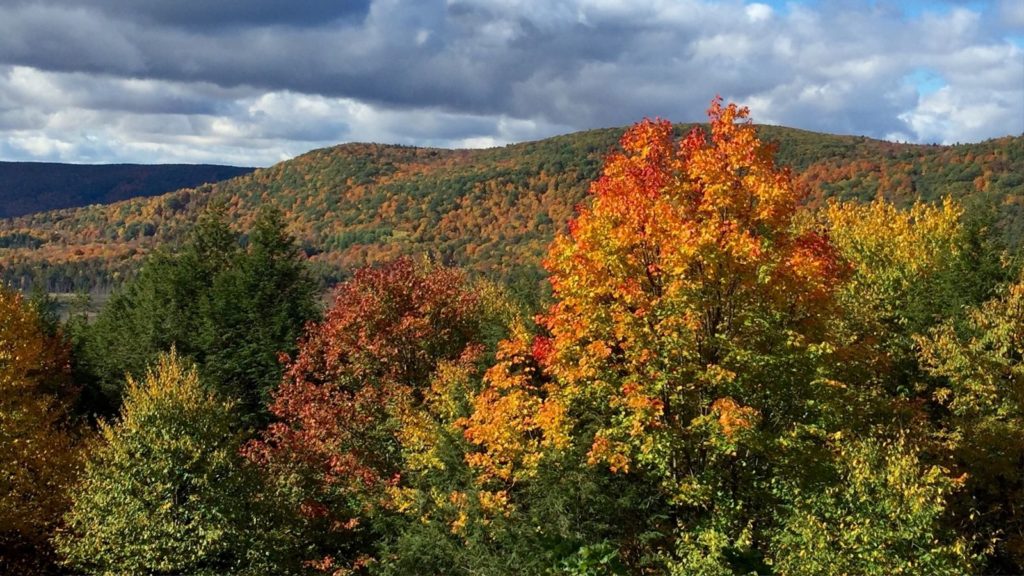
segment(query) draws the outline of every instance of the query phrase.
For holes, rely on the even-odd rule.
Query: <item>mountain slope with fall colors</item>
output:
[[[623,129],[601,129],[486,150],[446,150],[372,144],[348,144],[313,151],[274,166],[219,183],[180,190],[162,196],[32,214],[0,221],[0,263],[5,281],[23,288],[38,282],[52,292],[109,288],[138,267],[145,255],[160,246],[177,243],[207,203],[224,202],[233,220],[244,229],[253,219],[256,207],[267,202],[281,208],[309,257],[328,282],[344,277],[353,267],[409,253],[427,252],[442,260],[514,282],[540,279],[539,263],[554,233],[563,228],[595,177],[606,154],[615,147]],[[948,196],[994,207],[997,225],[1012,243],[1024,237],[1024,137],[1008,137],[975,144],[950,146],[898,144],[857,137],[827,135],[781,127],[761,126],[761,138],[778,143],[777,160],[792,167],[811,204],[833,197],[869,200],[881,194],[903,205],[917,198],[932,201]]]

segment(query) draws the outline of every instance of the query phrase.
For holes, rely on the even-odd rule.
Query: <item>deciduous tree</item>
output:
[[[403,469],[402,438],[403,415],[419,409],[438,364],[458,360],[481,334],[479,302],[460,272],[401,259],[377,268],[364,269],[336,289],[334,302],[322,322],[310,325],[295,357],[289,363],[270,410],[277,419],[258,440],[247,447],[247,454],[278,482],[280,491],[289,494],[296,510],[306,517],[314,546],[312,562],[323,570],[353,569],[367,563],[380,536],[372,519],[384,509],[392,489],[400,483]]]
[[[1007,287],[994,299],[970,310],[963,326],[947,321],[917,339],[922,362],[929,373],[941,379],[941,384],[934,389],[934,398],[948,413],[939,430],[939,437],[955,453],[955,467],[966,475],[967,492],[958,501],[961,517],[969,531],[980,538],[992,538],[996,543],[992,563],[987,569],[993,572],[1018,572],[1024,569],[1024,471],[1024,320],[1024,280]]]
[[[918,450],[904,438],[889,441],[836,437],[831,444],[836,453],[834,477],[828,484],[794,488],[793,504],[772,540],[773,569],[779,574],[832,575],[860,574],[881,576],[922,574],[956,576],[971,573],[978,560],[968,539],[956,536],[946,520],[949,498],[964,480],[951,478],[947,470],[920,462]]]
[[[69,503],[68,487],[79,472],[78,436],[69,417],[69,407],[74,401],[74,391],[69,380],[70,371],[67,345],[59,331],[50,335],[43,325],[37,312],[18,292],[0,286],[0,571],[11,573],[31,573],[45,570],[52,557],[48,541]]]
[[[102,443],[88,460],[83,477],[73,494],[73,506],[65,518],[67,528],[56,540],[59,551],[73,570],[88,574],[271,574],[280,574],[282,543],[274,540],[273,507],[268,507],[259,490],[259,482],[238,452],[242,438],[237,431],[231,405],[207,390],[200,382],[196,368],[174,352],[161,356],[140,382],[129,376],[124,405],[116,422],[100,424]]]
[[[771,488],[783,484],[825,487],[836,481],[837,456],[828,439],[847,430],[869,430],[875,382],[856,378],[844,365],[851,352],[848,343],[830,332],[845,311],[839,294],[853,270],[828,234],[802,207],[789,170],[775,166],[773,147],[759,141],[744,109],[715,100],[710,108],[710,134],[697,127],[678,143],[668,122],[645,121],[629,129],[592,188],[592,202],[552,245],[547,261],[555,302],[540,322],[547,334],[510,340],[499,364],[492,369],[466,423],[466,437],[482,450],[467,457],[483,479],[523,481],[542,468],[537,465],[552,452],[579,453],[592,466],[657,486],[663,517],[643,534],[646,550],[630,554],[621,539],[619,549],[637,570],[643,565],[678,574],[725,574],[768,571],[778,509],[793,504],[792,495]]]

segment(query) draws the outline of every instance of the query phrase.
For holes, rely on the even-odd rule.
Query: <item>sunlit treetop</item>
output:
[[[668,120],[645,120],[625,132],[620,149],[607,159],[601,176],[591,187],[592,205],[580,209],[567,234],[556,239],[546,259],[556,302],[540,320],[551,336],[537,347],[547,374],[558,382],[558,392],[550,395],[547,403],[586,404],[606,413],[607,428],[597,430],[592,457],[626,470],[630,443],[642,453],[659,451],[644,432],[685,428],[696,415],[714,412],[730,433],[759,422],[759,404],[767,393],[759,385],[737,376],[738,362],[776,346],[805,346],[823,338],[824,319],[831,313],[834,293],[847,268],[825,234],[809,225],[796,226],[801,197],[789,170],[774,165],[774,146],[760,141],[748,117],[748,109],[714,99],[709,110],[710,130],[698,127],[678,141]]]

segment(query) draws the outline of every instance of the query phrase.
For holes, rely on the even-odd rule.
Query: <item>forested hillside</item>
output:
[[[251,172],[252,168],[212,165],[169,164],[155,165],[122,164],[86,165],[37,162],[0,162],[0,217],[12,217],[42,211],[85,206],[91,204],[107,204],[135,197],[148,197],[166,193],[183,188],[221,181]]]
[[[4,281],[23,288],[37,281],[50,291],[88,290],[108,287],[137,268],[143,257],[157,246],[180,241],[203,207],[215,200],[225,203],[231,220],[242,230],[251,222],[259,205],[278,206],[320,275],[330,281],[341,279],[354,267],[414,252],[433,252],[441,261],[528,285],[540,277],[539,262],[545,247],[570,218],[597,173],[602,158],[614,148],[623,130],[606,128],[488,150],[444,150],[370,144],[349,144],[314,151],[242,177],[150,198],[138,198],[113,204],[39,213],[0,221],[0,256]],[[903,205],[918,197],[932,202],[946,195],[965,200],[968,207],[991,205],[1005,236],[1015,242],[1024,232],[1024,137],[1005,138],[976,144],[953,146],[908,145],[767,126],[758,128],[763,139],[778,143],[777,161],[796,170],[798,187],[812,205],[828,197],[871,199],[881,194]],[[676,126],[677,135],[689,127]]]
[[[356,270],[322,302],[306,256],[281,211],[266,203],[251,218],[240,195],[203,209],[176,249],[158,249],[94,316],[76,313],[59,322],[46,295],[0,287],[0,428],[0,573],[46,576],[132,574],[295,576],[571,576],[1010,575],[1024,571],[1024,348],[1024,281],[1019,250],[1007,250],[988,220],[956,199],[900,207],[884,199],[808,205],[797,181],[746,121],[748,110],[715,99],[709,111],[710,127],[679,136],[668,121],[642,121],[625,132],[574,214],[545,250],[543,264],[552,291],[541,306],[529,306],[507,285],[420,258],[401,257]],[[503,150],[475,153],[363,147],[394,163],[364,162],[366,181],[398,186],[397,173],[436,177],[482,164],[499,171]],[[261,178],[321,174],[313,160],[324,151],[235,182],[219,192],[257,190]],[[432,229],[412,232],[432,239],[452,211],[423,209]],[[363,240],[363,246],[388,246],[383,237]],[[496,207],[465,212],[479,220]],[[316,231],[307,214],[298,229]],[[353,181],[346,190],[378,188]],[[851,139],[853,149],[879,145]]]

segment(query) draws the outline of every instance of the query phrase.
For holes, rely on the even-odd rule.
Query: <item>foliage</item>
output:
[[[469,430],[487,435],[486,423],[495,413],[478,417],[481,368],[477,351],[471,348],[457,362],[441,363],[421,403],[407,405],[401,410],[398,437],[402,445],[403,469],[400,482],[389,490],[388,506],[401,514],[393,523],[379,555],[382,574],[432,573],[514,575],[563,573],[574,570],[580,573],[604,573],[621,568],[620,555],[637,552],[631,548],[621,552],[610,542],[627,542],[662,517],[655,507],[652,486],[588,467],[581,453],[552,454],[525,473],[514,469],[501,476],[479,472],[488,455],[474,449],[468,438],[479,441]],[[516,356],[508,350],[499,351],[498,367],[509,365]],[[494,442],[487,447],[501,446],[506,436],[499,433],[486,437]],[[513,335],[523,332],[513,317]]]
[[[306,322],[318,317],[317,287],[311,278],[295,241],[286,231],[286,225],[280,212],[273,210],[261,210],[249,232],[246,251],[224,269],[214,273],[209,295],[200,300],[202,317],[199,336],[203,373],[224,396],[239,400],[242,412],[254,416],[254,422],[263,422],[271,391],[277,387],[282,372],[278,355],[293,351]]]
[[[832,202],[823,210],[821,217],[838,252],[850,265],[852,273],[837,295],[844,312],[832,328],[834,338],[857,350],[878,388],[903,397],[915,397],[922,377],[918,369],[913,335],[924,332],[943,319],[957,320],[965,308],[983,301],[1008,272],[1001,264],[999,247],[975,241],[976,232],[964,225],[964,213],[959,204],[948,199],[940,206],[917,203],[905,211],[879,199],[869,204]]]
[[[599,576],[619,574],[624,573],[625,568],[618,560],[619,553],[615,546],[607,542],[601,542],[596,544],[584,546],[577,551],[573,556],[561,562],[557,569],[557,573],[574,576]]]
[[[203,215],[188,241],[177,254],[159,253],[153,256],[137,277],[114,295],[93,323],[76,323],[78,370],[81,381],[91,384],[101,402],[91,408],[102,413],[117,410],[124,374],[139,376],[158,355],[175,345],[180,353],[198,363],[205,382],[226,397],[239,401],[240,415],[254,425],[265,418],[264,406],[280,378],[279,353],[292,351],[304,324],[316,316],[315,289],[292,238],[287,233],[280,213],[264,209],[253,224],[245,249],[227,225],[223,209],[215,208]]]
[[[465,456],[483,485],[501,489],[529,483],[551,463],[573,454],[597,471],[628,477],[632,485],[654,487],[658,520],[614,535],[627,568],[682,574],[766,573],[771,569],[774,538],[783,533],[777,512],[834,492],[834,511],[846,507],[862,517],[867,546],[894,543],[904,536],[874,528],[895,513],[862,511],[860,494],[843,492],[846,453],[829,445],[847,430],[889,434],[875,425],[888,398],[857,366],[874,358],[841,330],[852,310],[845,296],[873,282],[901,297],[915,279],[932,277],[911,269],[902,280],[898,263],[916,260],[899,252],[881,264],[869,257],[845,259],[863,246],[850,238],[874,239],[885,255],[891,236],[866,234],[860,223],[895,210],[880,203],[865,215],[837,204],[826,223],[857,221],[836,234],[800,210],[800,194],[789,171],[773,165],[773,147],[760,143],[743,109],[714,102],[710,111],[711,134],[695,129],[677,145],[669,123],[646,121],[629,130],[592,187],[593,201],[553,244],[547,260],[555,302],[540,322],[548,333],[534,337],[521,332],[504,342],[464,425],[466,438],[479,448]],[[905,486],[882,485],[894,508],[914,494],[925,493],[932,508],[921,509],[915,530],[938,521],[954,484],[935,466],[916,485],[916,456],[900,461],[864,460],[856,474],[902,473]],[[948,529],[914,535],[940,566],[963,568],[967,549]],[[960,240],[955,207],[946,207],[937,233],[925,232],[936,244],[895,248],[936,254]],[[799,535],[777,545],[790,551],[822,545],[813,532],[800,528]],[[873,571],[908,561],[912,547],[903,547],[870,566]],[[908,297],[892,303],[896,316],[913,315],[916,301]],[[797,486],[811,493],[777,490],[777,486]],[[877,274],[895,274],[891,282],[877,282]]]
[[[942,379],[943,385],[934,389],[934,399],[948,411],[949,417],[941,431],[941,437],[955,453],[955,466],[967,474],[967,492],[961,504],[972,533],[993,535],[998,547],[990,570],[1018,572],[1024,564],[1024,516],[1018,504],[1024,497],[1024,379],[1024,280],[1005,288],[997,297],[970,311],[963,330],[958,332],[956,325],[948,321],[918,339],[922,363],[930,373]]]
[[[71,568],[87,574],[169,573],[180,574],[278,574],[277,542],[266,525],[270,516],[257,490],[259,483],[237,453],[241,439],[235,431],[231,406],[204,389],[195,369],[173,351],[159,359],[141,382],[129,377],[126,399],[116,424],[100,423],[102,443],[89,458],[83,477],[73,494],[73,507],[66,517],[67,529],[56,538],[57,546]]]
[[[18,292],[0,286],[0,569],[6,573],[43,571],[51,555],[47,541],[68,505],[68,489],[79,468],[78,444],[75,431],[68,417],[68,407],[75,397],[69,381],[68,350],[61,333],[49,333],[37,311]]]
[[[120,402],[125,375],[140,377],[159,354],[176,346],[183,355],[194,359],[202,351],[197,338],[202,334],[203,317],[201,308],[212,287],[213,279],[234,261],[238,250],[234,237],[226,225],[222,214],[212,211],[200,218],[190,241],[178,256],[165,252],[155,254],[135,279],[113,295],[105,307],[91,324],[83,322],[75,325],[78,378],[98,390],[105,405],[96,407],[107,413],[116,412]]]
[[[798,488],[792,498],[794,505],[789,517],[784,519],[773,541],[773,568],[778,574],[833,575],[856,574],[878,576],[923,574],[957,576],[969,573],[976,558],[971,555],[969,542],[943,533],[951,530],[943,522],[948,497],[962,480],[951,479],[944,470],[934,466],[923,466],[914,448],[904,439],[884,442],[843,438],[836,436],[832,449],[836,452],[837,478],[829,485]]]
[[[868,204],[848,203],[830,203],[824,214],[831,239],[845,259],[853,263],[854,273],[843,289],[843,296],[853,310],[850,316],[873,318],[878,322],[906,326],[907,331],[917,331],[933,322],[938,313],[956,309],[961,302],[948,302],[950,287],[942,285],[953,272],[960,253],[961,222],[962,212],[958,205],[947,199],[940,207],[917,202],[906,212],[887,202],[877,200]]]
[[[888,202],[877,200],[868,204],[831,202],[822,213],[830,238],[843,257],[853,264],[853,276],[843,287],[842,296],[851,317],[876,322],[871,331],[890,333],[897,331],[908,333],[920,332],[933,325],[937,319],[956,317],[965,306],[979,303],[990,296],[995,286],[1008,279],[1008,270],[1002,261],[1004,249],[1001,245],[985,238],[986,231],[967,221],[963,207],[947,198],[942,205],[916,203],[906,210],[900,210]]]
[[[827,239],[814,231],[798,233],[790,226],[799,198],[788,171],[775,168],[772,148],[759,142],[742,108],[712,104],[710,138],[699,128],[675,146],[669,123],[646,121],[623,136],[623,153],[611,155],[593,188],[593,203],[553,245],[548,260],[556,302],[543,321],[552,336],[535,344],[533,352],[552,379],[536,413],[543,441],[557,447],[568,443],[571,434],[586,447],[589,462],[616,472],[650,477],[660,485],[681,532],[700,533],[712,510],[731,548],[742,549],[757,506],[767,503],[754,489],[762,477],[772,474],[761,451],[772,438],[802,422],[828,425],[828,408],[843,397],[827,399],[814,365],[824,349],[815,343],[844,269]],[[515,416],[505,409],[497,421]]]
[[[1019,572],[1021,556],[1013,554],[1012,518],[1001,514],[1020,481],[1002,477],[986,464],[985,449],[975,452],[970,446],[999,446],[998,468],[1015,457],[1004,453],[1005,438],[1012,437],[1013,424],[990,436],[970,428],[980,421],[950,409],[950,382],[956,364],[962,371],[954,381],[963,381],[970,370],[985,363],[959,352],[957,335],[965,333],[981,340],[997,318],[1005,318],[1008,312],[993,303],[985,304],[984,312],[974,309],[1016,272],[999,242],[986,232],[985,221],[948,200],[940,207],[917,203],[904,212],[881,200],[868,205],[832,203],[824,213],[834,243],[851,263],[854,272],[839,294],[845,313],[832,330],[838,339],[849,343],[847,375],[871,382],[875,405],[881,407],[879,424],[908,426],[917,437],[931,436],[930,460],[965,475],[964,489],[953,494],[949,514],[962,535],[984,548],[986,539],[997,539],[998,545],[988,567],[997,571]],[[978,391],[961,390],[959,398],[969,404],[976,401]]]
[[[400,415],[421,402],[437,364],[458,359],[481,333],[478,300],[470,291],[461,272],[418,264],[409,259],[401,259],[376,269],[365,269],[337,288],[333,304],[322,322],[310,326],[286,372],[270,410],[278,420],[246,448],[250,458],[261,465],[293,502],[294,508],[308,518],[321,558],[309,558],[323,569],[359,568],[371,557],[375,520],[389,491],[399,485],[402,469]]]

